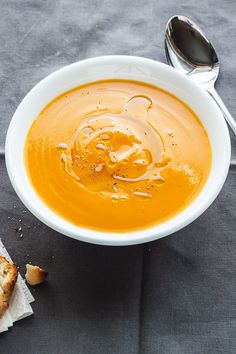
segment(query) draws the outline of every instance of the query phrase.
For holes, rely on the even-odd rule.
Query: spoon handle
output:
[[[230,113],[222,100],[214,88],[209,88],[211,89],[207,89],[208,92],[212,97],[215,101],[221,110],[223,114],[225,119],[228,123],[232,130],[235,135],[236,135],[236,122]]]

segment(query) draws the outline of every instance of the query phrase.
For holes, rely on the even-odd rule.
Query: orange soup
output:
[[[207,180],[211,165],[211,147],[206,131],[195,113],[177,97],[154,86],[139,82],[122,80],[106,80],[92,83],[78,87],[63,94],[48,104],[35,120],[28,134],[25,146],[25,158],[28,174],[32,184],[40,198],[54,211],[66,220],[78,226],[105,231],[131,231],[156,225],[174,216],[188,206],[197,196]]]

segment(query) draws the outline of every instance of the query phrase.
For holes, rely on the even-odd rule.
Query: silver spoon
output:
[[[235,135],[236,135],[236,123],[218,94],[217,93],[214,87],[216,81],[219,73],[219,61],[215,50],[209,40],[205,36],[199,27],[187,18],[183,16],[174,16],[168,21],[165,36],[165,47],[168,64],[183,72],[204,87],[215,101],[221,110],[225,118]]]

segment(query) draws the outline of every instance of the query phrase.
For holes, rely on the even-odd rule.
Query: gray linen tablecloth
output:
[[[175,14],[183,14],[190,17],[200,25],[215,45],[222,65],[217,89],[235,118],[236,116],[236,72],[235,68],[236,46],[236,0],[183,1],[167,0],[128,1],[124,0],[99,1],[51,0],[46,1],[20,0],[0,0],[0,7],[0,182],[0,235],[12,257],[24,274],[24,264],[31,261],[44,267],[49,271],[48,282],[32,291],[36,301],[34,307],[35,315],[18,323],[7,333],[0,335],[0,354],[75,354],[236,354],[236,210],[235,206],[236,186],[236,139],[232,136],[232,162],[226,184],[216,201],[198,220],[174,235],[149,244],[121,248],[94,246],[61,236],[38,221],[26,210],[15,194],[7,176],[4,159],[4,144],[6,131],[13,113],[23,97],[37,82],[55,70],[78,60],[100,55],[123,54],[142,56],[165,62],[163,43],[165,25],[169,17]],[[14,229],[22,223],[23,239]]]

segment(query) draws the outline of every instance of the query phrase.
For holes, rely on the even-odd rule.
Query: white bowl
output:
[[[230,163],[230,140],[227,126],[221,113],[212,99],[206,92],[186,76],[174,69],[164,64],[148,59],[129,56],[104,56],[78,62],[65,67],[48,76],[34,87],[21,102],[12,119],[8,131],[6,141],[6,165],[11,182],[17,194],[28,209],[40,220],[58,232],[76,239],[96,244],[111,245],[126,245],[137,244],[154,240],[169,235],[190,223],[206,210],[218,195],[225,181]],[[153,84],[175,95],[185,102],[199,117],[208,133],[212,147],[213,159],[209,177],[202,191],[188,207],[174,217],[157,226],[134,232],[113,233],[96,231],[76,226],[65,220],[51,210],[38,196],[29,181],[24,162],[24,144],[31,124],[45,106],[55,97],[68,90],[82,84],[99,80],[112,78],[127,79],[141,81]]]

